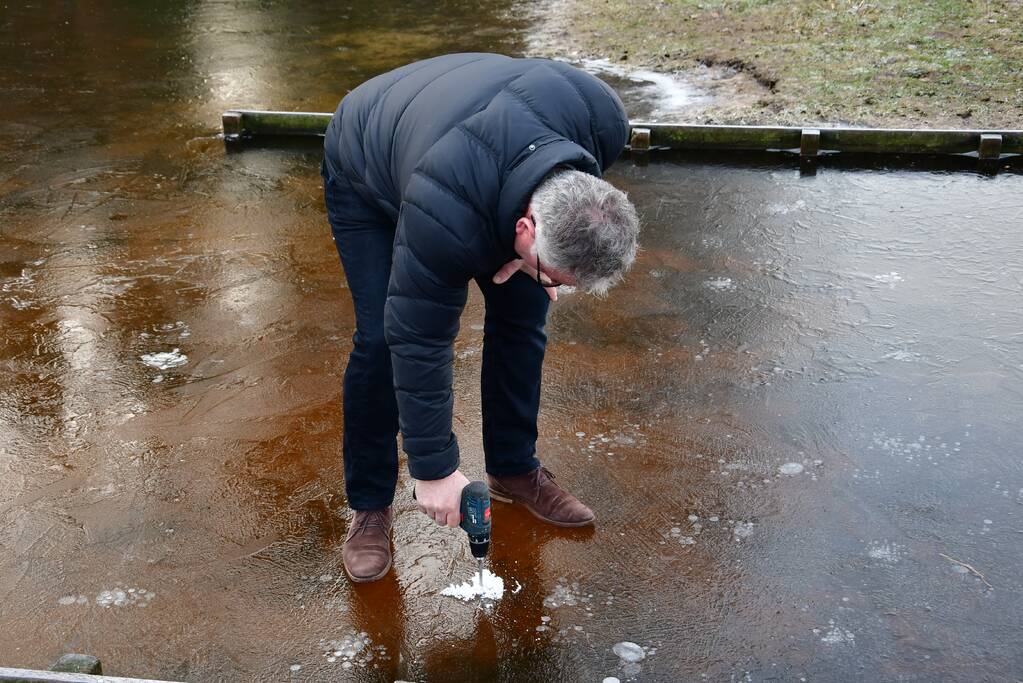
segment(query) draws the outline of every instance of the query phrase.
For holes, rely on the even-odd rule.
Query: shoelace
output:
[[[361,520],[357,529],[356,533],[360,533],[364,532],[371,527],[375,527],[384,528],[385,513],[382,511],[373,511],[364,515]]]
[[[541,466],[540,470],[542,474],[546,475],[547,478],[546,482],[542,480],[538,482],[540,487],[548,483],[552,484],[560,489],[560,485],[556,483],[555,479],[556,479],[555,475],[551,472],[545,467]]]

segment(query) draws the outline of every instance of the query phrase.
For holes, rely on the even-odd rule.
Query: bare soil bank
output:
[[[714,103],[690,109],[692,122],[777,124],[844,123],[868,125],[1015,128],[1023,127],[1023,0],[936,0],[814,1],[730,0],[723,2],[688,0],[562,0],[546,7],[544,35],[533,43],[538,51],[565,56],[601,56],[622,64],[668,72],[701,70],[718,95]]]

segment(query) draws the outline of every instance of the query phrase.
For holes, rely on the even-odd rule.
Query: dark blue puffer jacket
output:
[[[427,480],[443,478],[458,468],[458,446],[452,430],[452,374],[453,346],[471,278],[490,275],[514,258],[514,227],[539,181],[556,166],[566,165],[597,176],[615,161],[625,144],[630,126],[623,105],[612,89],[598,79],[567,64],[539,59],[519,59],[493,54],[452,54],[414,63],[370,79],[345,96],[328,127],[325,143],[326,164],[336,173],[343,172],[363,198],[380,206],[397,224],[385,317],[385,336],[390,349],[404,447],[412,477]]]

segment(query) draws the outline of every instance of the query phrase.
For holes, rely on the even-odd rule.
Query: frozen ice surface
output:
[[[804,467],[801,463],[795,462],[789,462],[782,465],[778,468],[779,473],[786,475],[797,475],[803,472]]]
[[[754,532],[753,528],[754,526],[752,522],[738,522],[732,531],[737,539],[743,539],[751,537]]]
[[[805,208],[806,204],[805,200],[798,200],[792,204],[776,203],[772,203],[765,206],[764,211],[766,215],[782,215]]]
[[[590,598],[582,594],[579,583],[575,581],[568,585],[563,578],[559,582],[548,596],[544,598],[543,605],[548,608],[555,608],[563,606],[575,606],[581,603],[588,603]]]
[[[620,666],[623,675],[630,677],[638,676],[641,673],[642,669],[640,664],[636,662],[622,662]]]
[[[735,286],[733,282],[730,278],[718,277],[720,278],[715,278],[705,281],[704,284],[707,288],[717,291],[727,291],[734,290]]]
[[[140,357],[143,363],[151,367],[163,370],[181,366],[187,364],[188,360],[187,355],[180,353],[180,348],[175,348],[170,352],[163,352],[151,354],[145,354]]]
[[[133,588],[123,589],[119,587],[114,587],[113,589],[101,591],[95,598],[95,604],[101,607],[120,607],[130,605],[134,605],[140,607],[146,607],[151,600],[157,595],[153,592],[140,588]],[[85,596],[80,596],[78,600],[79,605],[84,603],[81,598]]]
[[[346,669],[350,668],[354,665],[364,667],[377,657],[387,659],[385,646],[372,646],[371,640],[368,633],[364,632],[350,633],[339,639],[320,641],[320,647],[323,651],[323,655],[328,663],[341,662],[341,666]]]
[[[867,554],[870,558],[893,564],[899,561],[901,554],[901,547],[896,544],[885,541],[881,542],[872,542]]]
[[[921,354],[903,349],[885,354],[881,359],[888,360],[894,360],[908,362],[918,360],[922,358]]]
[[[829,623],[830,629],[821,638],[821,642],[830,645],[854,645],[855,637],[853,633],[836,625],[833,619]]]
[[[898,282],[901,282],[905,279],[898,273],[893,271],[885,274],[874,275],[873,279],[878,282],[893,285]]]
[[[633,663],[641,661],[646,657],[646,653],[638,644],[628,641],[622,641],[613,646],[612,651],[623,661],[629,663]]]
[[[605,677],[602,682],[603,683],[621,683],[619,678],[610,676],[609,677]]]
[[[504,584],[503,579],[484,568],[481,584],[479,574],[474,572],[471,583],[463,583],[459,585],[452,584],[441,591],[441,595],[454,597],[464,601],[469,601],[479,597],[492,600],[499,600],[504,594]]]

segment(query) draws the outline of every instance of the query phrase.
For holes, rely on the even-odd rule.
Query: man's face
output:
[[[516,224],[515,250],[524,262],[533,272],[534,277],[539,273],[539,283],[543,286],[550,286],[565,285],[574,286],[578,283],[572,274],[554,268],[540,261],[536,249],[536,238],[537,224],[530,204],[525,214]]]

